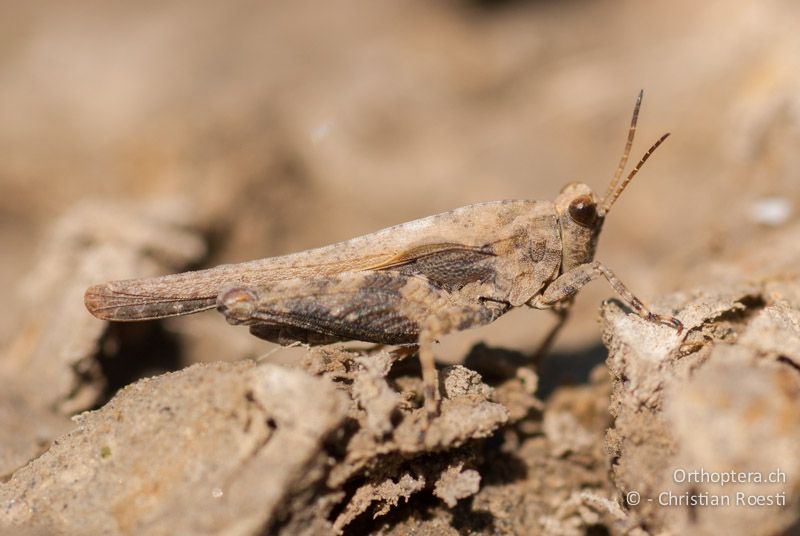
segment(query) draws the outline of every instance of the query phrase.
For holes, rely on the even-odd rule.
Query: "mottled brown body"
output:
[[[271,293],[280,290],[310,294],[315,285],[331,289],[334,279],[344,285],[341,275],[346,274],[383,273],[404,277],[419,276],[449,293],[471,294],[481,283],[486,298],[506,302],[515,307],[524,304],[557,274],[561,261],[561,245],[555,208],[552,202],[516,200],[476,204],[399,225],[333,245],[288,255],[155,278],[113,282],[92,287],[86,293],[87,308],[99,318],[122,321],[142,320],[187,314],[216,307],[219,293],[230,284],[258,290],[273,285]]]
[[[607,194],[599,201],[586,184],[567,184],[555,202],[514,200],[480,203],[403,224],[329,246],[288,255],[155,278],[112,282],[88,288],[85,298],[87,308],[98,318],[119,321],[133,321],[188,314],[216,307],[230,323],[247,325],[255,336],[284,344],[297,341],[316,345],[341,340],[357,340],[388,344],[419,344],[429,412],[435,407],[436,376],[431,345],[439,335],[490,323],[513,307],[525,305],[538,308],[566,307],[583,284],[604,275],[626,303],[643,318],[682,329],[679,320],[649,312],[604,265],[594,260],[595,246],[605,217],[613,202],[663,138],[655,144],[623,182],[618,185],[632,142],[641,98],[639,94],[625,152]]]

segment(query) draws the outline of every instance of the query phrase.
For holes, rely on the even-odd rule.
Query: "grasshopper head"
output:
[[[665,134],[652,145],[624,180],[620,181],[628,160],[633,141],[643,94],[641,91],[637,99],[630,126],[626,145],[615,174],[603,198],[599,200],[587,185],[580,183],[571,183],[564,187],[555,202],[561,231],[562,247],[562,257],[561,274],[581,264],[591,262],[594,257],[598,237],[607,214],[622,192],[653,153],[670,134]]]
[[[570,183],[564,187],[555,202],[561,232],[562,250],[562,256],[561,273],[565,272],[579,265],[593,261],[597,242],[605,217],[600,212],[598,200],[588,185],[581,183]]]

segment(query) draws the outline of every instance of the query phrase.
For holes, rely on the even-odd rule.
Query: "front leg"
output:
[[[683,325],[677,318],[657,314],[650,311],[617,277],[614,273],[603,264],[598,261],[593,261],[576,267],[560,276],[547,286],[543,293],[532,300],[531,305],[537,308],[550,308],[556,304],[573,297],[584,285],[601,276],[605,277],[624,303],[638,314],[642,318],[648,321],[664,324],[674,328],[680,334],[683,329]]]

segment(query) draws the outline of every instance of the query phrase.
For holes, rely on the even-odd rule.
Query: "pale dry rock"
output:
[[[205,243],[193,229],[195,222],[185,203],[175,201],[148,204],[87,202],[77,204],[52,226],[36,263],[22,285],[26,306],[15,316],[18,323],[17,334],[0,358],[0,381],[7,386],[6,395],[0,398],[0,412],[25,416],[22,420],[10,415],[0,436],[0,474],[7,474],[29,460],[54,438],[70,427],[66,415],[92,406],[101,397],[106,380],[99,368],[97,354],[107,324],[91,316],[83,306],[83,293],[89,285],[105,280],[142,275],[156,275],[182,268],[205,254]]]
[[[674,386],[665,411],[678,449],[662,477],[662,491],[678,497],[693,495],[706,498],[727,497],[731,504],[716,506],[698,506],[692,514],[688,508],[664,508],[666,523],[677,533],[713,534],[776,534],[797,522],[800,487],[800,458],[796,455],[800,441],[800,375],[790,367],[776,363],[763,362],[752,352],[732,346],[722,345],[714,349],[710,361],[688,381]],[[693,481],[682,473],[700,469],[709,474],[745,473],[760,476],[722,485],[706,481],[700,476]],[[747,503],[760,497],[774,501],[772,505],[752,505]],[[774,474],[778,481],[766,482]],[[763,477],[765,481],[756,483],[753,479]]]
[[[309,377],[306,373],[277,366],[245,363],[197,365],[176,373],[141,381],[126,388],[100,410],[80,415],[75,429],[61,438],[44,454],[13,475],[0,489],[0,509],[5,530],[51,531],[60,534],[253,534],[278,521],[297,534],[313,534],[325,529],[326,520],[309,516],[309,506],[316,501],[316,490],[323,486],[329,460],[324,448],[326,438],[339,427],[346,414],[345,398],[324,380]]]
[[[366,481],[358,486],[334,522],[335,531],[341,531],[364,514],[377,519],[427,487],[440,490],[448,504],[477,492],[480,475],[473,470],[467,470],[459,478],[451,474],[449,479],[443,476],[455,466],[462,468],[475,458],[474,444],[488,437],[508,420],[508,412],[503,406],[490,400],[495,392],[483,382],[479,374],[461,366],[446,367],[439,372],[443,396],[440,414],[427,426],[421,395],[422,383],[417,371],[409,377],[391,371],[391,367],[409,352],[356,352],[333,347],[310,349],[303,361],[304,369],[328,378],[352,399],[348,415],[357,424],[344,449],[344,456],[332,469],[326,481],[330,489],[339,489],[348,482]]]
[[[548,439],[553,446],[552,452],[554,456],[560,457],[570,452],[580,451],[590,447],[595,440],[595,435],[583,427],[577,420],[573,413],[565,411],[551,411],[545,412],[543,422],[543,430]]]
[[[479,399],[491,399],[494,391],[484,383],[479,373],[462,366],[452,366],[443,370],[441,374],[440,380],[446,397],[450,398],[470,396]]]
[[[720,534],[776,534],[800,522],[797,507],[800,502],[800,465],[796,451],[800,440],[800,379],[797,365],[800,311],[783,297],[796,279],[778,278],[720,286],[716,283],[668,298],[688,327],[679,339],[664,330],[643,329],[635,336],[638,321],[610,302],[603,309],[606,326],[605,336],[610,348],[608,363],[615,380],[612,401],[613,427],[606,437],[614,461],[613,476],[621,497],[635,490],[643,500],[629,507],[629,512],[656,533],[713,535]],[[685,474],[700,471],[717,474],[733,471],[760,475],[781,474],[784,480],[776,483],[752,482],[723,486],[710,481],[685,479]],[[772,506],[749,506],[747,500],[771,501]]]
[[[791,307],[786,303],[779,303],[766,307],[757,313],[739,339],[739,344],[749,348],[761,355],[769,357],[773,359],[782,358],[791,362],[800,369],[800,309]]]
[[[366,429],[377,437],[382,437],[392,431],[391,417],[400,402],[400,395],[390,387],[384,379],[389,372],[393,360],[389,354],[385,352],[356,358],[356,363],[364,372],[355,375],[352,388],[353,396],[359,407],[367,414],[364,423]]]
[[[398,505],[402,499],[407,501],[412,494],[423,489],[426,483],[424,477],[415,477],[408,473],[404,473],[396,480],[390,479],[374,484],[365,484],[358,489],[344,511],[337,518],[332,525],[335,531],[339,532],[359,515],[365,512],[376,504],[378,505],[373,514],[373,518],[385,515],[393,507]]]
[[[465,469],[462,463],[448,467],[441,475],[435,484],[433,493],[447,504],[451,508],[455,506],[459,500],[473,495],[478,492],[480,485],[481,478],[479,473],[473,469]]]
[[[628,517],[617,503],[595,491],[584,491],[574,492],[557,507],[553,515],[545,516],[540,520],[543,536],[578,536],[586,533],[587,527],[595,526],[604,522],[612,526],[616,523],[626,521]],[[623,525],[615,527],[621,529]]]
[[[107,325],[88,314],[83,304],[83,294],[88,286],[105,280],[138,276],[156,275],[182,268],[200,258],[205,252],[204,242],[192,228],[191,211],[182,203],[148,204],[83,202],[66,213],[53,227],[36,264],[23,284],[26,300],[26,310],[20,314],[21,324],[18,335],[0,363],[0,374],[13,376],[15,384],[23,383],[32,401],[49,408],[58,407],[65,413],[86,409],[98,399],[103,382],[94,360],[100,338]]]

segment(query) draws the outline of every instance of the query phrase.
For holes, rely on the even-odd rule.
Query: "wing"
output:
[[[91,313],[100,318],[121,321],[136,321],[182,315],[215,308],[218,290],[233,283],[247,285],[246,278],[218,270],[191,272],[147,280],[136,280],[115,282],[90,287],[85,294],[85,302]],[[385,256],[377,262],[370,258],[361,259],[363,266],[355,265],[355,270],[345,268],[337,273],[379,271],[422,276],[439,288],[453,292],[472,282],[485,282],[494,279],[496,256],[489,245],[478,248],[451,243],[414,246],[399,253]],[[323,272],[315,274],[309,278],[331,275]]]
[[[157,278],[150,279],[121,281],[92,286],[85,292],[84,299],[86,308],[95,316],[101,319],[119,321],[136,321],[170,317],[198,312],[214,308],[216,303],[216,295],[211,295],[211,289],[193,288],[188,285],[180,285],[181,281],[164,281]]]
[[[118,321],[135,321],[188,314],[214,308],[219,291],[231,284],[254,288],[289,279],[311,279],[349,272],[395,270],[404,273],[424,276],[445,289],[457,289],[467,282],[489,277],[496,244],[510,241],[511,225],[519,215],[551,221],[553,217],[552,204],[548,202],[516,200],[476,204],[385,229],[333,245],[288,255],[153,278],[116,281],[90,287],[85,294],[85,303],[90,312],[99,318]]]
[[[377,271],[392,271],[407,275],[416,275],[424,277],[438,287],[451,292],[456,291],[473,282],[487,282],[493,280],[496,274],[496,256],[490,244],[479,248],[455,244],[431,244],[410,249],[378,265],[367,269]]]

